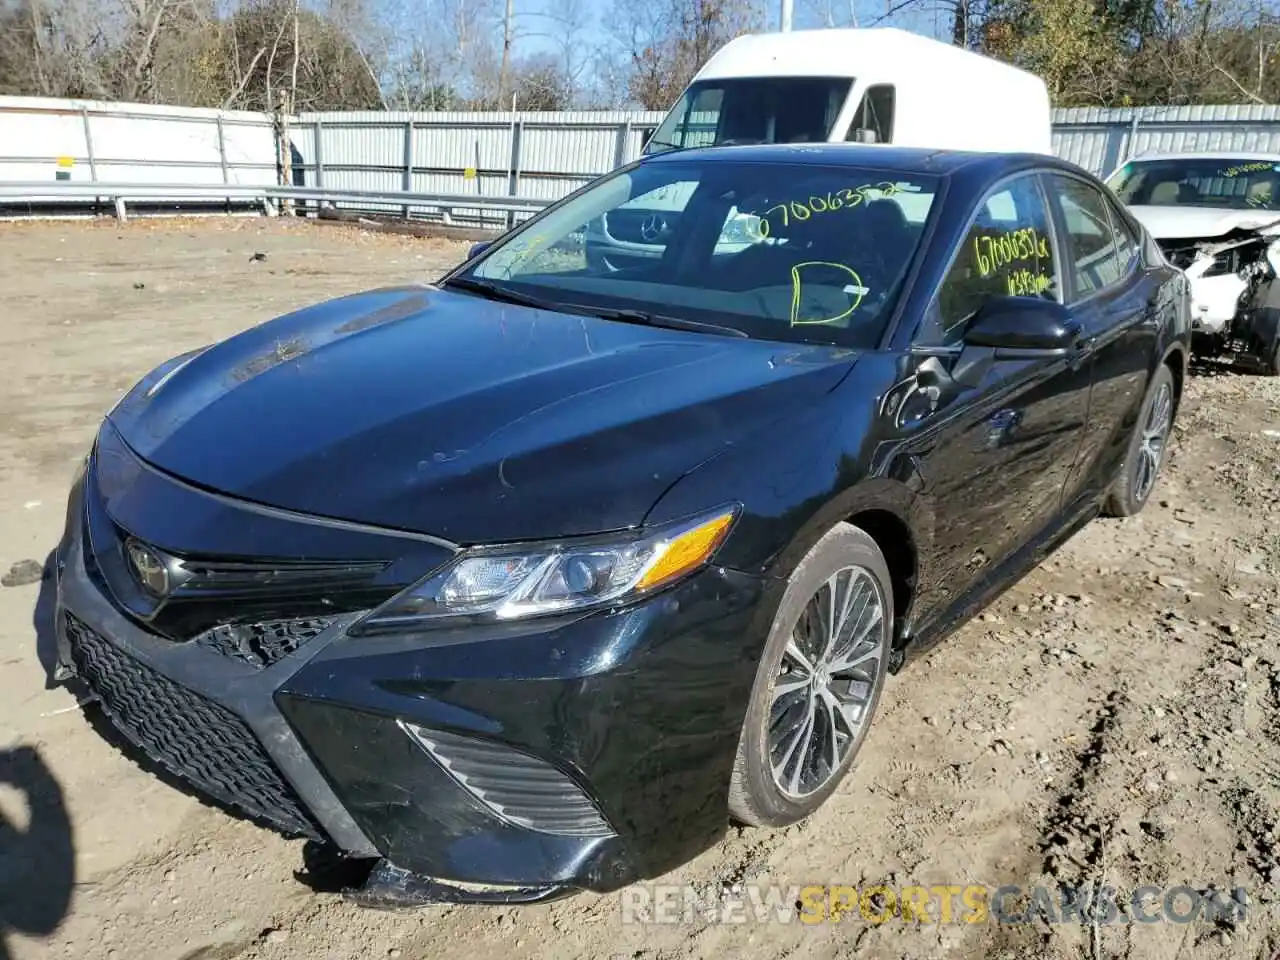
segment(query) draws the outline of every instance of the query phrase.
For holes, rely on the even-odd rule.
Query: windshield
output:
[[[1196,158],[1191,157],[1129,162],[1114,175],[1108,183],[1125,205],[1183,206],[1234,209],[1280,210],[1280,192],[1276,188],[1280,172],[1280,162],[1245,158]]]
[[[675,148],[766,143],[826,142],[853,83],[852,78],[795,78],[763,77],[704,80],[691,84],[646,145],[645,153],[654,153]]]
[[[755,338],[872,347],[878,341],[917,248],[937,190],[937,179],[877,169],[726,161],[657,162],[606,176],[573,198],[545,212],[492,247],[457,277],[485,281],[508,292],[536,298],[557,309],[642,311],[692,322],[715,324]]]

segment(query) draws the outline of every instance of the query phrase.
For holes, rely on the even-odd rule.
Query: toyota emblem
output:
[[[130,540],[127,544],[127,552],[135,577],[146,592],[157,598],[162,598],[168,595],[170,587],[170,574],[167,566],[161,557],[149,547],[136,540]]]

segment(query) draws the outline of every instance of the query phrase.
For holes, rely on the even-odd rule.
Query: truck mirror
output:
[[[878,140],[877,135],[875,130],[870,128],[860,128],[855,131],[854,138],[856,142],[865,143],[876,143]]]

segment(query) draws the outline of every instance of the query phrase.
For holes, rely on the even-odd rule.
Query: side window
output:
[[[1118,252],[1120,236],[1115,232],[1105,196],[1091,185],[1074,178],[1055,175],[1051,179],[1062,216],[1066,234],[1064,238],[1065,252],[1075,283],[1075,294],[1078,299],[1086,298],[1118,282],[1125,272]]]
[[[891,144],[892,140],[895,106],[895,89],[893,85],[876,85],[868,88],[852,120],[846,137],[846,141],[858,141],[864,139],[861,133],[864,129],[874,132],[875,142]]]
[[[1127,274],[1139,257],[1139,242],[1138,238],[1112,202],[1108,202],[1107,207],[1116,241],[1119,264],[1119,272],[1122,277]]]
[[[1036,175],[1028,174],[1000,187],[986,198],[975,217],[939,290],[937,304],[945,343],[958,339],[963,324],[988,298],[1000,296],[1025,296],[1058,299],[1061,283],[1053,247],[1050,219]]]

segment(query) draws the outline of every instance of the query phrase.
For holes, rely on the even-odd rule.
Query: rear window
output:
[[[1239,158],[1195,158],[1190,157],[1129,162],[1107,183],[1126,206],[1180,206],[1240,209],[1280,210],[1280,161]]]
[[[742,144],[826,142],[853,83],[851,78],[801,77],[797,78],[773,77],[769,78],[737,78],[699,81],[690,86],[646,145],[645,153],[653,153],[671,149]]]

